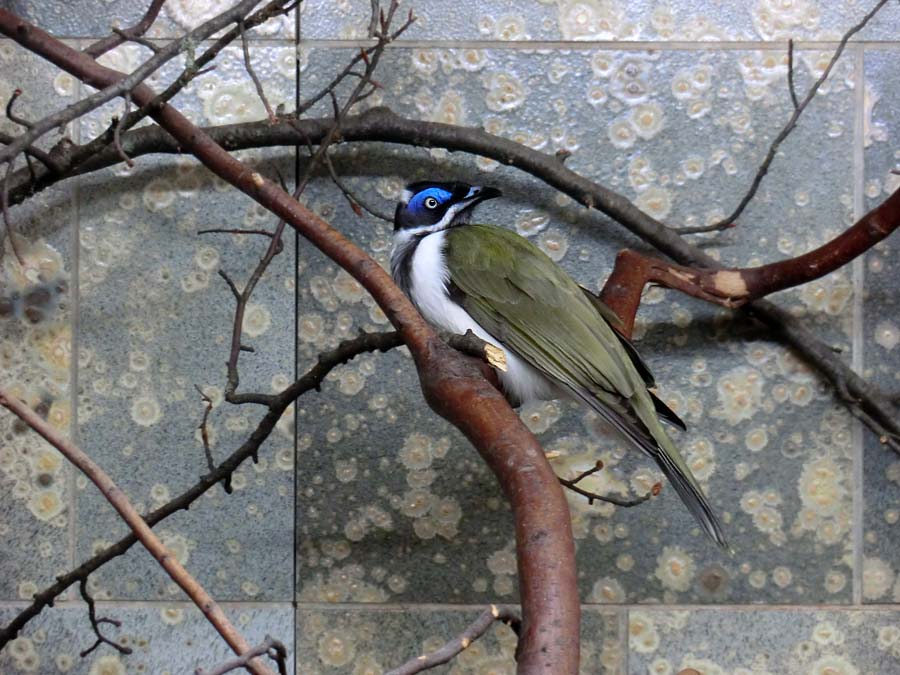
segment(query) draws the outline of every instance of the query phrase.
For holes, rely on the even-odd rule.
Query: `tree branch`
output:
[[[102,644],[107,644],[112,647],[120,653],[127,655],[132,653],[132,649],[122,645],[115,641],[103,635],[100,628],[100,624],[104,623],[112,625],[118,628],[121,626],[121,622],[110,618],[96,616],[96,606],[93,598],[89,593],[87,587],[87,577],[80,580],[79,587],[80,594],[82,598],[86,603],[88,608],[89,619],[96,638],[94,643],[89,647],[79,653],[80,657],[84,658]]]
[[[238,658],[232,659],[221,664],[208,671],[201,668],[195,669],[195,675],[224,675],[229,672],[246,667],[254,658],[265,655],[277,663],[279,675],[287,675],[287,668],[286,664],[287,652],[285,645],[267,634],[263,642]]]
[[[344,341],[334,350],[320,355],[316,365],[312,369],[282,392],[272,397],[267,412],[245,442],[213,470],[184,492],[142,518],[152,527],[178,512],[189,509],[194,502],[219,482],[227,482],[240,465],[248,459],[256,456],[261,446],[269,436],[285,411],[300,395],[317,389],[331,370],[362,353],[373,351],[386,351],[403,344],[397,332],[362,333],[355,339]],[[0,630],[0,649],[17,636],[23,627],[46,607],[53,605],[54,599],[72,585],[84,579],[110,561],[126,553],[137,541],[135,534],[128,534],[114,544],[95,555],[70,572],[58,577],[55,583],[34,596],[32,603],[18,614],[12,621]]]
[[[92,459],[21,401],[0,388],[0,404],[18,417],[61,453],[86,476],[90,479],[119,514],[143,545],[172,579],[190,598],[239,657],[251,647],[212,598],[181,564],[154,533],[133,506],[125,494]],[[250,670],[257,675],[270,675],[271,671],[260,663],[249,663]]]
[[[485,634],[496,621],[506,624],[518,635],[521,621],[517,613],[510,608],[501,606],[491,605],[471,624],[464,631],[459,637],[455,638],[430,654],[415,657],[397,668],[388,671],[383,675],[413,675],[449,662]]]
[[[214,173],[242,191],[289,224],[358,281],[367,290],[403,338],[414,359],[427,403],[466,435],[493,470],[511,504],[516,527],[521,602],[525,619],[518,668],[520,673],[576,673],[578,669],[580,613],[572,531],[567,504],[561,488],[538,443],[500,393],[484,377],[479,363],[449,348],[426,323],[383,268],[367,254],[265,177],[243,165],[173,107],[166,104],[149,111],[154,120],[183,147]],[[124,77],[122,73],[106,68],[10,13],[0,9],[0,31],[40,56],[51,59],[57,66],[93,86],[112,87]],[[131,90],[134,103],[143,106],[153,101],[157,94],[144,83]]]
[[[348,117],[342,122],[341,133],[343,142],[378,141],[425,147],[437,147],[484,156],[527,172],[587,207],[597,209],[676,262],[693,269],[722,270],[720,263],[638,208],[622,195],[567,168],[555,157],[477,129],[409,119],[397,115],[387,108],[374,108],[361,115]],[[762,322],[832,382],[841,398],[852,411],[862,410],[880,425],[879,437],[888,438],[900,432],[892,404],[848,366],[836,359],[831,349],[809,331],[800,320],[767,301],[757,300],[746,305],[747,312]],[[329,119],[286,120],[272,126],[264,122],[205,128],[205,132],[229,150],[294,145],[298,140],[315,144],[323,138],[329,127]],[[886,236],[881,230],[893,231],[900,223],[894,213],[895,201],[889,199],[890,204],[876,221],[874,230],[866,215],[858,222],[853,235],[841,235],[841,257],[828,257],[828,245],[816,250],[819,262],[835,265],[845,262]],[[123,135],[123,143],[130,156],[152,153],[175,153],[179,145],[157,127],[132,130]],[[768,269],[775,273],[767,283],[798,284],[827,273],[827,268],[817,265],[813,268],[797,267],[792,271],[790,259]],[[84,161],[71,175],[90,172],[118,163],[116,154],[107,150]],[[13,204],[29,196],[29,176],[20,171],[13,182],[10,199]],[[39,178],[38,188],[46,187],[59,179],[45,174]]]
[[[801,115],[816,95],[820,87],[827,79],[853,35],[861,31],[889,0],[878,0],[875,6],[862,18],[860,22],[849,29],[842,37],[831,59],[819,78],[813,83],[803,100],[798,103],[793,82],[793,43],[789,42],[788,52],[789,58],[789,88],[793,104],[793,111],[787,122],[771,144],[767,153],[756,173],[748,190],[733,211],[724,219],[705,228],[696,228],[693,232],[704,232],[725,229],[733,225],[753,199],[777,154],[778,149],[796,126]]]

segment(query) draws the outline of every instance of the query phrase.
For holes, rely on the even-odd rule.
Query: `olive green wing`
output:
[[[649,372],[632,347],[621,339],[597,308],[595,300],[542,251],[526,239],[508,230],[489,225],[471,224],[450,229],[447,234],[446,260],[453,297],[486,331],[577,398],[583,401],[657,462],[692,513],[719,544],[725,546],[722,529],[696,481],[660,423],[659,415],[684,424],[646,389]]]
[[[483,327],[539,369],[560,382],[573,387],[585,388],[595,395],[630,398],[644,383],[612,328],[603,319],[580,287],[550,258],[526,239],[510,231],[492,226],[474,224],[450,229],[447,238],[447,263],[451,281],[463,294],[463,306]]]

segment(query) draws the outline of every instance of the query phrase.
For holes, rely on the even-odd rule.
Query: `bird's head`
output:
[[[501,196],[500,190],[490,187],[473,186],[456,182],[417,182],[407,186],[395,211],[394,228],[396,233],[402,230],[412,234],[436,232],[469,222],[474,207],[482,201]]]

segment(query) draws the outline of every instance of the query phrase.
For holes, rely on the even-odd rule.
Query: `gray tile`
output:
[[[824,384],[785,349],[745,323],[695,301],[656,289],[648,292],[639,316],[637,343],[657,377],[662,394],[691,427],[676,439],[721,513],[736,555],[721,555],[702,535],[671,489],[654,501],[629,510],[571,501],[585,601],[750,602],[849,602],[851,595],[852,442],[848,416]],[[763,66],[766,54],[758,52],[635,52],[423,50],[394,50],[384,58],[382,102],[405,114],[484,127],[549,152],[570,149],[569,165],[612,186],[671,224],[700,222],[737,202],[789,110],[781,78],[753,87],[752,64]],[[322,398],[302,402],[300,481],[323,481],[299,494],[299,597],[317,600],[467,602],[516,597],[509,516],[491,477],[466,442],[429,412],[421,401],[410,361],[397,355],[377,355],[353,363],[324,387]],[[839,232],[852,217],[852,93],[844,72],[809,109],[738,228],[705,240],[705,249],[734,264],[756,264],[809,250]],[[488,203],[477,214],[484,222],[506,223],[532,236],[584,284],[597,289],[610,270],[616,251],[638,243],[602,218],[587,213],[533,179],[481,158],[371,144],[335,152],[352,191],[389,212],[405,181],[430,177],[456,178],[501,187],[507,198]],[[645,493],[660,474],[575,405],[559,402],[523,411],[562,474],[573,475],[602,459],[606,467],[591,487],[620,496]],[[380,327],[367,302],[346,291],[336,269],[311,256],[300,278],[300,365],[355,329]],[[852,286],[848,270],[782,296],[778,299],[850,358]],[[306,200],[385,263],[389,254],[390,225],[355,216],[338,191],[323,181],[312,186]],[[343,50],[311,50],[300,94],[315,90],[349,55]],[[593,106],[587,96],[594,86],[602,89]]]
[[[72,603],[65,606],[47,609],[28,626],[19,637],[0,653],[0,671],[10,674],[65,672],[74,675],[97,675],[101,673],[193,673],[198,666],[208,669],[234,656],[227,645],[195,607],[185,603],[164,604],[156,603],[124,607],[98,604],[97,615],[121,621],[121,627],[104,626],[104,635],[132,649],[132,654],[122,655],[107,645],[102,645],[82,659],[79,654],[90,647],[95,640],[84,605]],[[285,643],[290,659],[288,667],[293,663],[294,648],[292,611],[290,606],[222,606],[226,614],[251,645],[261,644],[267,634]],[[0,622],[14,616],[15,608],[0,608]]]
[[[787,3],[765,0],[749,3],[724,3],[713,0],[675,0],[663,3],[647,0],[629,2],[598,0],[552,0],[526,4],[502,0],[452,2],[412,3],[417,21],[403,38],[423,40],[510,41],[548,40],[583,41],[764,41],[793,39],[812,40],[836,40],[868,11],[874,2],[831,3],[808,0]],[[365,0],[347,0],[335,3],[324,0],[308,0],[302,5],[301,34],[303,39],[357,39],[367,36],[371,4]],[[872,40],[894,39],[900,11],[890,2],[870,24],[861,37]]]
[[[785,610],[732,610],[723,608],[714,610],[697,609],[676,611],[646,609],[629,611],[629,640],[628,673],[658,675],[675,673],[685,668],[693,668],[706,675],[730,673],[807,673],[811,675],[875,673],[896,672],[900,655],[900,614],[896,611],[848,611],[823,609]]]
[[[0,5],[57,36],[75,38],[103,38],[110,34],[112,27],[123,28],[136,24],[144,15],[152,0],[106,0],[101,4],[88,0],[3,0]],[[165,2],[155,22],[148,32],[147,37],[169,38],[179,37],[219,14],[235,3],[221,3],[210,1],[177,0]],[[254,37],[292,39],[295,33],[295,17],[291,16],[277,17],[249,33]]]
[[[381,673],[423,653],[429,653],[460,634],[483,610],[414,609],[392,610],[346,609],[308,609],[300,606],[297,623],[297,673],[305,675],[330,675],[370,673]],[[617,613],[585,610],[582,624],[581,673],[597,675],[620,675],[624,673],[624,636],[620,629],[620,619]],[[515,672],[516,635],[506,625],[496,624],[484,637],[474,642],[448,665],[439,667],[429,672],[458,675],[492,673],[503,674]]]
[[[192,160],[143,157],[132,172],[120,167],[91,175],[83,184],[84,206],[80,258],[81,329],[78,415],[82,442],[142,510],[155,507],[180,493],[208,471],[198,427],[205,408],[194,385],[199,386],[216,402],[209,421],[212,450],[217,462],[232,452],[251,432],[263,414],[259,409],[235,407],[221,402],[235,301],[217,271],[224,270],[242,287],[269,241],[258,236],[197,235],[202,228],[271,228],[275,221],[244,196],[218,180]],[[287,599],[292,586],[293,444],[291,435],[275,432],[261,453],[260,463],[240,468],[231,498],[217,488],[191,511],[159,526],[159,531],[218,598],[242,600]],[[286,386],[293,374],[293,233],[287,232],[283,254],[277,256],[255,292],[244,323],[244,341],[257,351],[241,355],[241,391],[272,392]],[[208,80],[180,96],[176,104],[200,121],[219,123],[255,115],[257,100],[244,95],[251,90],[237,54],[232,51]],[[97,575],[97,583],[107,597],[149,599],[170,596],[170,584],[143,552],[139,551]],[[104,500],[79,480],[78,509],[78,555],[82,558],[124,532]],[[267,175],[292,177],[292,148],[280,150],[243,152],[240,157]],[[294,75],[277,70],[283,48],[260,47],[257,52],[266,65],[263,75],[273,91],[290,92]],[[85,124],[86,134],[101,132],[113,112],[105,108]]]
[[[71,434],[72,409],[71,369],[74,273],[72,247],[77,229],[75,186],[71,183],[36,195],[23,204],[9,208],[25,267],[21,266],[12,253],[5,226],[0,225],[0,343],[0,371],[3,385],[26,401],[65,435]],[[69,566],[72,516],[69,468],[62,455],[4,410],[0,417],[0,599],[28,598]],[[54,68],[8,41],[0,41],[0,98],[5,104],[16,87],[24,91],[14,110],[28,120],[46,116],[73,99],[74,86],[55,75]],[[15,136],[22,131],[0,112],[0,131]],[[37,143],[45,149],[60,139],[55,132]],[[20,158],[16,167],[25,166]]]
[[[897,562],[900,552],[897,535],[900,512],[897,507],[898,487],[900,483],[900,458],[870,433],[866,433],[864,463],[864,523],[863,536],[865,560],[863,579],[863,600],[870,602],[897,602],[900,598]],[[896,291],[900,276],[900,265],[897,261],[898,242],[895,234],[865,256],[865,298],[863,312],[863,328],[865,376],[890,396],[900,390],[900,325]],[[897,107],[900,97],[892,85],[897,75],[897,51],[879,51],[866,54],[867,98],[865,168],[865,209],[873,208],[900,186],[900,176],[890,174],[900,159],[897,152],[900,123]]]

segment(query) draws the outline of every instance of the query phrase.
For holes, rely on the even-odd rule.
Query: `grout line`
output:
[[[298,507],[299,466],[298,457],[297,411],[299,403],[296,399],[292,405],[294,414],[293,437],[293,454],[294,458],[292,512],[292,553],[291,608],[293,649],[290,658],[292,663],[291,672],[296,673],[299,665],[299,660],[297,655],[298,645],[299,622],[297,601],[299,568],[298,557],[299,532],[297,519]],[[294,262],[293,266],[294,284],[294,308],[293,341],[294,381],[299,377],[298,351],[299,347],[298,325],[300,308],[299,303],[299,273],[298,262],[300,254],[300,237],[298,232],[292,228],[294,247]],[[295,28],[295,38],[293,44],[295,50],[294,109],[299,109],[301,98],[300,90],[301,76],[301,64],[297,53],[301,32],[301,12],[299,8],[294,10]],[[300,159],[300,143],[294,145],[294,185],[296,190],[299,181]]]
[[[73,181],[74,216],[73,233],[70,244],[71,267],[70,278],[70,362],[69,371],[70,387],[69,396],[70,414],[69,437],[75,444],[80,446],[78,419],[78,401],[79,383],[78,362],[80,325],[80,238],[81,196],[79,188],[79,180],[77,176]],[[69,464],[67,482],[69,518],[67,531],[68,543],[68,568],[74,568],[77,563],[77,500],[76,469]],[[72,134],[76,143],[81,143],[81,123],[76,121]],[[79,80],[76,92],[80,100],[84,88],[83,84]],[[66,589],[62,596],[63,600],[71,596],[70,589]],[[81,43],[76,46],[81,49]]]
[[[194,608],[199,610],[194,603],[186,600],[177,600],[167,601],[163,599],[155,600],[106,600],[96,599],[95,603],[99,607],[129,609],[151,609],[175,607],[180,608]],[[292,608],[292,603],[287,601],[217,601],[217,606],[235,609],[269,609]],[[53,608],[81,608],[86,604],[79,598],[70,600],[58,600],[53,603]],[[8,601],[0,601],[0,608],[7,607],[28,607],[28,602]]]
[[[877,610],[895,612],[900,612],[900,603],[880,604],[857,606],[850,604],[773,604],[743,603],[714,605],[704,604],[679,604],[617,603],[587,604],[582,603],[581,608],[592,611],[712,611],[716,612],[743,611],[751,612],[768,611],[788,612],[792,611],[815,612],[830,611],[843,612],[857,612],[861,610]],[[305,611],[321,611],[325,610],[346,611],[453,611],[483,611],[491,602],[518,607],[518,602],[499,602],[495,599],[478,604],[452,604],[407,602],[393,603],[344,603],[310,602],[298,603],[298,609]]]
[[[787,51],[787,41],[654,41],[650,40],[632,41],[580,41],[546,40],[518,41],[430,39],[406,40],[400,39],[388,45],[386,49],[486,49],[512,51],[554,50],[583,51],[605,50],[614,51],[749,51],[753,50],[776,51]],[[304,39],[300,38],[299,45],[310,48],[355,48],[371,46],[374,41],[369,39],[341,40],[316,38]],[[833,41],[795,41],[795,50],[836,50],[840,43]],[[897,43],[888,41],[854,41],[850,46],[864,46],[868,48],[890,49],[897,48]]]
[[[387,49],[434,48],[462,48],[516,50],[561,49],[576,51],[597,50],[617,50],[624,51],[647,50],[657,51],[676,50],[697,50],[704,51],[727,50],[786,50],[787,41],[743,40],[700,41],[692,40],[618,40],[576,41],[557,39],[509,41],[476,39],[401,39],[389,45]],[[334,39],[315,37],[304,40],[300,37],[299,21],[295,38],[248,35],[249,41],[263,44],[292,46],[298,43],[311,47],[338,48],[369,46],[375,41],[368,39]],[[840,43],[835,40],[800,40],[795,42],[795,50],[835,50]],[[849,46],[859,46],[869,49],[898,49],[898,43],[890,40],[854,40]],[[108,35],[82,36],[64,35],[56,37],[65,41],[85,41],[90,42],[107,37]],[[156,36],[147,38],[156,44],[164,44],[178,39],[182,36]],[[12,42],[10,38],[0,37],[0,44]]]
[[[853,575],[852,596],[854,604],[861,605],[863,598],[863,575],[864,485],[863,477],[864,447],[864,430],[860,419],[852,418],[853,472],[853,499],[852,522]],[[857,47],[855,51],[854,76],[856,87],[854,94],[853,177],[853,220],[858,220],[864,213],[864,155],[865,91],[865,50]],[[864,286],[864,256],[859,256],[852,262],[853,295],[852,318],[852,368],[857,374],[862,375],[864,366],[863,302]]]
[[[629,608],[625,607],[619,615],[619,639],[622,650],[623,673],[627,674],[630,673],[630,643],[629,634],[630,612]]]
[[[752,613],[764,611],[785,612],[836,612],[840,613],[879,612],[900,613],[900,603],[878,603],[861,605],[847,604],[842,605],[816,604],[765,604],[753,603],[712,605],[706,604],[692,604],[604,603],[600,604],[581,604],[582,609],[594,612],[617,612],[621,613],[633,611],[650,612],[747,612]],[[220,606],[238,608],[296,608],[301,611],[412,612],[482,612],[490,603],[472,604],[409,603],[343,603],[309,602],[299,603],[289,600],[255,601],[223,600],[217,602]],[[137,600],[98,600],[97,606],[129,608],[196,607],[192,602],[184,600],[149,599]],[[0,608],[24,608],[30,605],[27,600],[0,600]],[[78,600],[55,600],[54,607],[83,607],[84,603]],[[518,603],[495,603],[518,607]]]

